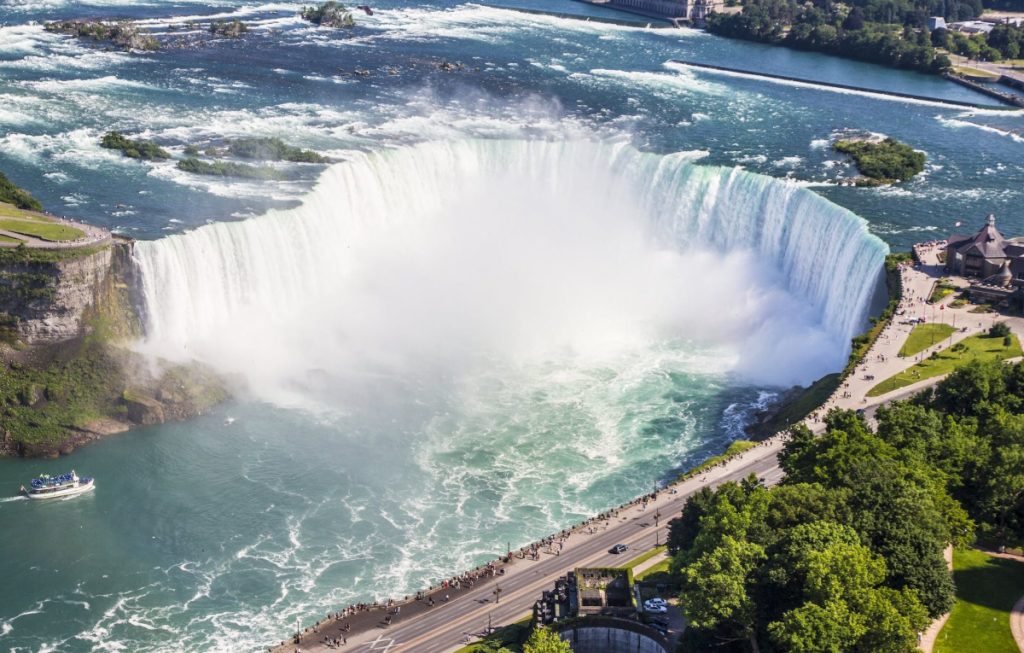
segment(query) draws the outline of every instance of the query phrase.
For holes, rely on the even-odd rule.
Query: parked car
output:
[[[628,546],[624,544],[615,544],[608,552],[614,554],[619,554],[623,553],[628,550]]]
[[[662,614],[667,612],[667,605],[663,602],[659,603],[655,603],[651,601],[645,601],[644,604],[644,611],[650,613],[658,614]]]

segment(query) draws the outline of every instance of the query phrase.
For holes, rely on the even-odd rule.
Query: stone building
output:
[[[985,224],[976,234],[968,236],[950,236],[947,240],[945,252],[945,269],[948,273],[974,279],[967,291],[972,301],[991,304],[1019,310],[1024,293],[1024,238],[1018,237],[1008,239],[996,228],[994,215],[989,215]]]
[[[995,215],[989,215],[985,224],[976,234],[968,236],[953,235],[947,239],[945,268],[947,272],[961,276],[985,279],[999,273],[1007,262],[1011,262],[1024,256],[1024,239],[1018,238],[1008,239],[995,227]]]

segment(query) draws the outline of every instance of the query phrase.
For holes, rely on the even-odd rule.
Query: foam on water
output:
[[[1009,138],[1015,142],[1020,143],[1024,143],[1024,135],[1017,132],[999,128],[966,120],[936,116],[936,120],[945,125],[952,128],[972,128]]]

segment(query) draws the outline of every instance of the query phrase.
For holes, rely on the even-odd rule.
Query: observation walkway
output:
[[[1000,107],[957,100],[950,100],[913,94],[836,83],[761,72],[729,67],[672,59],[671,63],[704,70],[745,76],[753,78],[791,82],[817,87],[831,88],[841,90],[858,92],[903,99],[928,102],[943,105],[976,109],[1000,109]]]

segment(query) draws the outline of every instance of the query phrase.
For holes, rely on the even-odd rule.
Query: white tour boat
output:
[[[21,487],[22,492],[27,495],[29,499],[48,499],[69,497],[91,491],[95,488],[94,479],[89,477],[79,477],[73,469],[70,473],[55,476],[43,475],[32,480],[29,489]]]

